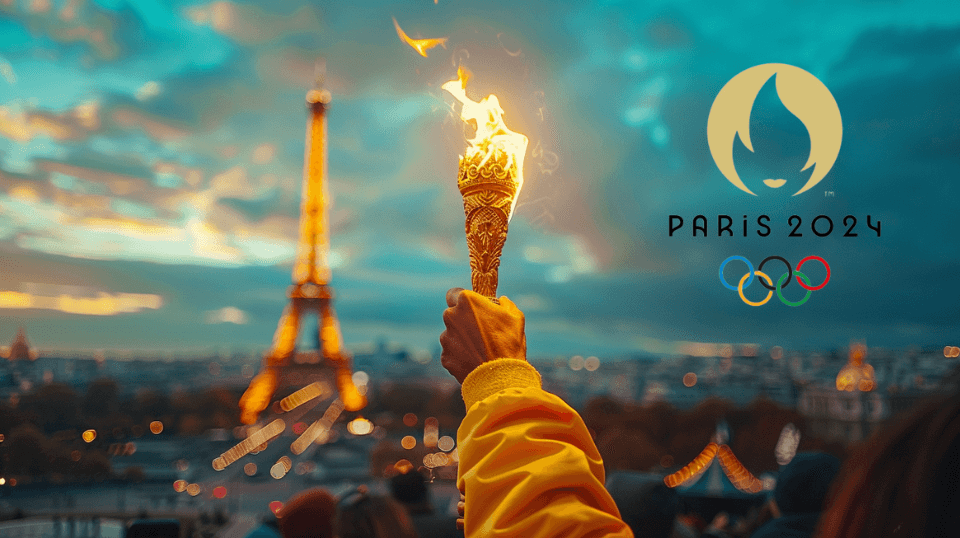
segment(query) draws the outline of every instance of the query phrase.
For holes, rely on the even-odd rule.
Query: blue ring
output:
[[[744,287],[748,287],[752,282],[755,276],[755,272],[751,262],[744,257],[735,255],[729,257],[720,265],[719,276],[721,283],[728,289],[734,291],[738,291],[738,287],[732,286],[725,281],[723,274],[724,269],[727,263],[732,260],[740,260],[747,264],[750,272],[750,278],[744,283]]]

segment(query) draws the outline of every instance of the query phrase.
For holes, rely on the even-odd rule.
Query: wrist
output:
[[[532,387],[541,388],[542,384],[540,373],[524,359],[503,358],[486,362],[480,365],[467,375],[462,384],[462,394],[467,411],[474,404],[502,390],[510,388],[523,388]]]

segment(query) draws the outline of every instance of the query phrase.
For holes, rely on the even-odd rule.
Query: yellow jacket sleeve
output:
[[[467,538],[484,537],[534,538],[539,537],[633,537],[632,531],[621,519],[617,507],[604,486],[604,472],[601,457],[581,417],[558,397],[542,390],[539,373],[523,359],[501,359],[485,363],[470,373],[464,381],[462,391],[468,412],[458,431],[459,468],[457,486],[465,496],[464,530]]]

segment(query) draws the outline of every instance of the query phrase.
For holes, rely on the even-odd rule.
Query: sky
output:
[[[939,2],[837,1],[771,3],[692,1],[626,2],[541,1],[173,2],[156,0],[0,0],[0,343],[10,342],[20,325],[40,350],[262,350],[268,347],[286,299],[297,236],[306,116],[304,97],[324,59],[324,84],[332,93],[329,122],[331,256],[336,309],[348,347],[384,340],[418,350],[437,351],[446,289],[470,284],[456,165],[472,132],[458,117],[458,104],[440,88],[462,66],[471,72],[467,96],[498,95],[508,127],[529,137],[521,192],[502,259],[499,290],[525,310],[530,355],[592,355],[690,353],[741,342],[800,348],[842,347],[855,340],[886,347],[959,345],[960,335],[960,4]],[[803,122],[782,104],[773,77],[760,89],[748,119],[753,152],[735,138],[732,151],[737,172],[756,197],[734,187],[714,164],[707,138],[707,120],[716,94],[738,73],[763,63],[786,63],[811,73],[829,89],[842,116],[842,142],[836,162],[817,186],[793,197],[810,175],[811,138]],[[813,254],[830,263],[830,282],[797,308],[777,300],[751,307],[718,281],[719,265],[736,254],[754,265],[778,255],[793,265]],[[399,39],[393,20],[412,38],[447,38],[423,56]],[[834,230],[821,238],[809,226],[818,215],[830,216]],[[732,216],[734,237],[716,235],[718,215]],[[733,285],[747,271],[740,261],[730,263],[723,274]],[[802,267],[815,285],[827,275],[815,260]],[[707,237],[691,235],[697,214],[707,220]],[[776,259],[763,268],[775,281],[786,269]],[[746,300],[759,301],[766,292],[755,283],[744,291]],[[670,236],[670,215],[681,216],[685,225]],[[761,238],[757,218],[766,215],[771,234]],[[779,190],[762,184],[767,177],[787,180]],[[803,297],[795,285],[782,293],[791,302]]]

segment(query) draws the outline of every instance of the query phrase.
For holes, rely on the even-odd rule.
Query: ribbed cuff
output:
[[[506,358],[486,362],[477,367],[466,377],[462,385],[462,394],[467,411],[474,404],[504,389],[513,388],[542,387],[541,375],[526,360]]]

